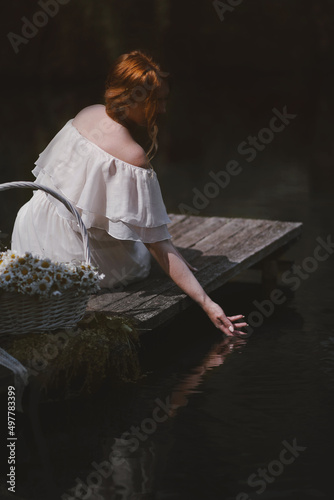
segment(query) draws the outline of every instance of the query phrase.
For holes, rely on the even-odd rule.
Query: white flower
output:
[[[59,262],[54,262],[47,258],[32,255],[29,251],[21,255],[17,251],[8,250],[0,253],[0,291],[15,291],[28,294],[38,294],[42,296],[56,296],[66,289],[71,288],[78,293],[89,290],[93,292],[99,289],[99,281],[104,278],[103,274],[98,275],[98,269],[84,262],[74,261],[69,263]]]
[[[38,281],[35,286],[36,293],[43,295],[47,295],[47,293],[50,287],[50,283],[46,280],[44,279],[42,279]]]
[[[8,287],[12,284],[15,278],[15,274],[12,269],[7,269],[5,270],[4,270],[0,277],[2,283]]]

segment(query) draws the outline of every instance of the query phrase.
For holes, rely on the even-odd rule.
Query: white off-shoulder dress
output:
[[[147,169],[129,164],[113,156],[83,136],[75,127],[71,118],[51,141],[39,157],[32,172],[36,178],[35,182],[54,189],[71,201],[78,210],[88,231],[92,262],[106,276],[101,283],[101,287],[113,287],[120,284],[124,285],[147,277],[151,268],[151,255],[144,244],[172,238],[166,226],[170,222],[162,196],[156,172],[151,168]],[[42,191],[34,191],[32,198],[19,210],[15,222],[12,237],[12,249],[21,252],[29,251],[36,255],[48,257],[52,260],[66,262],[74,260],[84,260],[82,239],[76,222],[73,216],[58,200]]]

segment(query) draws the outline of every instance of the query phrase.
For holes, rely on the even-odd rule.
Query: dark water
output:
[[[147,2],[139,12],[133,3],[115,3],[114,7],[100,0],[94,8],[86,5],[79,17],[78,2],[67,6],[62,25],[58,16],[16,56],[8,54],[2,72],[7,71],[1,162],[1,181],[33,179],[30,172],[38,155],[64,123],[86,105],[101,102],[104,73],[111,55],[142,45],[156,51],[175,76],[168,112],[160,122],[160,150],[154,163],[168,212],[180,212],[180,202],[193,207],[194,187],[203,193],[211,171],[222,171],[230,159],[238,162],[243,171],[203,207],[199,214],[235,217],[265,218],[303,222],[303,235],[288,251],[285,258],[290,261],[288,279],[279,283],[286,299],[245,341],[223,339],[195,305],[162,329],[143,335],[140,357],[145,379],[116,388],[107,384],[90,398],[51,403],[43,400],[33,386],[25,397],[25,416],[19,416],[17,497],[29,500],[71,498],[70,489],[77,487],[75,499],[195,499],[222,500],[287,499],[292,500],[333,499],[333,466],[334,293],[333,216],[334,212],[333,39],[331,2],[251,2],[243,4],[221,23],[210,1],[201,3]],[[255,301],[269,300],[259,284],[248,281],[249,273],[212,294],[228,314],[258,312]],[[285,105],[290,115],[297,115],[252,158],[239,145],[270,125],[275,109],[283,113]],[[17,209],[31,194],[24,192],[1,193],[1,230],[9,235]],[[19,15],[11,12],[6,27],[19,28]],[[87,57],[75,50],[84,39]],[[76,25],[74,42],[68,44],[68,35]],[[113,22],[113,32],[109,34],[105,18]],[[91,27],[85,36],[77,26]],[[328,244],[317,252],[320,239]],[[124,33],[125,27],[133,29],[127,38]],[[136,433],[131,442],[125,432]],[[292,260],[301,268],[292,268]]]

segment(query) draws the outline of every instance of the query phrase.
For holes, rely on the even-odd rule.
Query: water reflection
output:
[[[175,440],[173,436],[173,421],[183,407],[188,406],[189,398],[194,394],[201,393],[200,386],[208,372],[222,365],[229,354],[246,344],[246,339],[226,338],[213,344],[201,361],[182,375],[171,374],[161,383],[152,386],[146,383],[133,392],[133,388],[125,391],[121,397],[117,392],[107,391],[104,395],[105,400],[97,400],[95,423],[93,415],[88,416],[90,404],[76,401],[64,405],[60,402],[55,406],[39,401],[40,395],[38,386],[30,393],[29,410],[35,441],[44,468],[43,479],[32,497],[27,493],[32,486],[29,482],[20,484],[28,498],[42,498],[47,492],[48,498],[58,498],[56,492],[62,484],[68,499],[75,495],[79,498],[106,499],[149,499],[154,498]],[[51,449],[60,438],[61,443],[67,442],[67,448],[76,461],[69,461],[63,456],[64,448]],[[71,410],[76,414],[76,432],[70,424],[67,432],[63,426],[64,418],[71,420]],[[85,444],[78,440],[78,429],[85,430],[90,436],[85,435]],[[61,418],[59,425],[53,420],[55,410]],[[80,463],[89,463],[88,467],[78,467]],[[79,455],[85,456],[84,462],[79,459]],[[154,397],[163,391],[164,396]],[[87,413],[85,417],[82,413],[83,407]],[[33,475],[33,466],[28,475]],[[59,459],[63,465],[59,469]],[[115,433],[116,428],[123,430]],[[104,413],[100,413],[103,407]]]
[[[196,389],[202,382],[207,371],[222,365],[229,354],[246,343],[244,339],[230,339],[226,338],[213,346],[199,365],[194,368],[179,381],[172,389],[167,397],[162,399],[156,398],[154,402],[155,405],[149,416],[144,417],[139,424],[133,425],[120,436],[116,437],[110,437],[103,443],[103,451],[98,462],[92,461],[93,467],[76,487],[76,493],[83,492],[95,499],[145,499],[154,498],[157,491],[157,482],[165,468],[169,453],[173,443],[168,430],[173,425],[172,420],[177,414],[181,408],[187,406],[190,395],[201,391]]]

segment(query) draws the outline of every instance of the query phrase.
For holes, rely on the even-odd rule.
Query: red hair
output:
[[[112,65],[109,71],[104,96],[106,109],[106,113],[114,120],[123,125],[127,126],[126,121],[128,114],[128,109],[139,102],[143,102],[145,110],[145,114],[148,134],[152,142],[147,155],[149,162],[157,152],[158,146],[157,138],[158,128],[156,123],[158,104],[158,93],[164,81],[168,82],[169,73],[162,72],[159,65],[155,62],[151,56],[141,50],[134,50],[129,53],[119,56]],[[149,155],[153,149],[155,151],[150,159]]]

